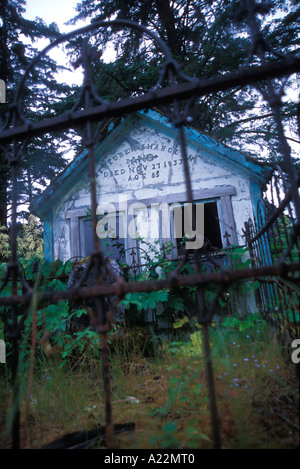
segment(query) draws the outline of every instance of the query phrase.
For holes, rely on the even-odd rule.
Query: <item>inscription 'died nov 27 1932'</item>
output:
[[[182,166],[183,160],[180,155],[179,149],[172,146],[168,147],[165,145],[154,143],[153,144],[143,145],[143,150],[152,150],[154,153],[141,153],[135,149],[129,147],[105,159],[100,169],[100,173],[103,178],[116,178],[126,182],[141,180],[146,180],[158,182],[165,179],[168,173],[168,169]],[[196,156],[191,154],[187,158],[192,162],[195,160]]]

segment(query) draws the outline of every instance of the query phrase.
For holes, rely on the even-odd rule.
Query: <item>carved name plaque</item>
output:
[[[153,134],[146,126],[143,135],[131,135],[115,151],[104,157],[99,165],[97,173],[103,187],[107,185],[127,189],[132,183],[136,188],[167,183],[174,183],[184,180],[183,173],[183,162],[180,151],[179,145],[169,138],[157,133]],[[188,156],[188,158],[191,164],[196,160],[196,153],[191,151]]]

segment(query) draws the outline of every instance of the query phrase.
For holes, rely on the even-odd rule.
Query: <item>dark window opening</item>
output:
[[[204,202],[204,243],[202,248],[198,249],[198,252],[203,253],[207,251],[211,252],[223,248],[221,233],[220,224],[218,213],[217,202],[214,201],[210,202]],[[182,237],[175,237],[178,255],[182,255],[185,250],[185,243]],[[192,226],[195,230],[196,203],[193,207],[192,218],[193,216],[193,222]],[[182,232],[184,235],[184,211],[182,208]]]

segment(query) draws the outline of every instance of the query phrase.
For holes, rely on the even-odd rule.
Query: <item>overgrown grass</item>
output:
[[[124,433],[115,438],[115,447],[123,449],[143,448],[200,449],[213,447],[211,431],[208,394],[202,348],[201,330],[196,328],[188,339],[175,341],[165,340],[151,351],[141,331],[125,331],[110,347],[113,419],[115,423],[135,422],[135,431]],[[299,391],[295,368],[288,356],[283,353],[281,343],[265,323],[257,321],[242,328],[240,323],[229,322],[224,325],[213,324],[210,330],[212,355],[222,444],[222,448],[297,448],[299,444]],[[93,356],[74,362],[74,357],[62,367],[59,347],[51,358],[40,355],[36,362],[33,384],[30,398],[29,433],[26,437],[23,425],[22,429],[22,445],[31,448],[39,448],[64,434],[104,424],[103,386],[101,376],[101,363]],[[11,388],[8,377],[2,374],[0,405],[1,447],[9,447],[10,441],[5,432],[5,422],[12,406]],[[22,425],[24,424],[25,393],[22,400]]]

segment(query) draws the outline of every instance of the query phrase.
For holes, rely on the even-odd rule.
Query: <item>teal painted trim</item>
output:
[[[52,220],[47,219],[49,220],[44,220],[44,232],[43,236],[44,242],[44,256],[45,260],[50,261],[54,261],[54,256],[53,235],[53,224]]]
[[[251,180],[250,183],[250,189],[252,202],[253,208],[253,214],[255,219],[257,219],[257,208],[260,201],[262,201],[262,191],[260,186],[257,181]]]

